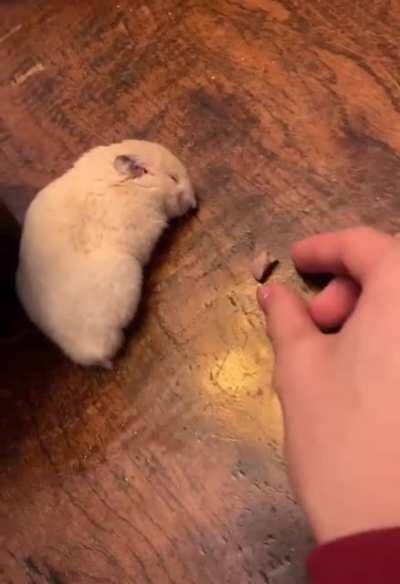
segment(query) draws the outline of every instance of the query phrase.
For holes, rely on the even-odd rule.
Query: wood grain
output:
[[[282,425],[279,407],[270,387],[272,356],[256,306],[250,263],[256,247],[264,246],[283,262],[275,277],[295,281],[286,252],[291,242],[308,233],[366,222],[391,231],[399,230],[400,82],[399,63],[400,5],[393,0],[348,1],[338,0],[130,0],[108,1],[19,0],[0,4],[0,196],[6,194],[16,207],[65,169],[89,146],[137,136],[165,143],[187,161],[201,202],[199,214],[175,226],[163,241],[149,270],[140,314],[131,331],[128,345],[112,373],[81,370],[70,363],[25,320],[11,293],[19,230],[2,208],[0,230],[6,268],[0,281],[2,294],[0,400],[0,583],[36,583],[294,584],[302,581],[304,557],[311,543],[302,515],[289,490],[282,452]]]

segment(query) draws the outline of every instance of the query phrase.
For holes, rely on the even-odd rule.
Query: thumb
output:
[[[263,287],[259,287],[257,293],[258,302],[266,317],[268,335],[277,354],[285,350],[288,346],[310,337],[319,333],[309,313],[306,303],[300,296],[290,289],[285,286],[275,283]]]

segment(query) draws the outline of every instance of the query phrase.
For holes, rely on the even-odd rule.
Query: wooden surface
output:
[[[114,372],[84,371],[68,362],[24,320],[11,291],[18,231],[4,210],[0,213],[2,247],[0,369],[0,583],[291,584],[302,581],[303,561],[311,542],[302,516],[289,491],[282,454],[282,427],[279,407],[270,387],[272,356],[254,300],[255,286],[248,267],[255,248],[265,246],[284,262],[276,277],[289,282],[295,279],[286,254],[291,242],[307,233],[365,222],[394,231],[400,228],[400,84],[399,64],[400,6],[396,0],[345,1],[341,0],[92,0],[88,1],[23,0],[0,2],[0,195],[18,204],[67,168],[88,147],[129,137],[143,137],[163,142],[181,156],[190,167],[201,204],[198,215],[175,226],[164,240],[149,271],[142,308]]]

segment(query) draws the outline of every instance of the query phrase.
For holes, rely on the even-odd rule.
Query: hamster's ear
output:
[[[138,159],[133,156],[129,155],[118,155],[114,160],[113,164],[115,169],[121,174],[128,177],[133,178],[139,178],[148,173],[147,169],[145,167]]]

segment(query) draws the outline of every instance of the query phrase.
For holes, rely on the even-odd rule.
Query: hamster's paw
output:
[[[114,365],[111,359],[107,359],[100,363],[99,362],[99,366],[108,371],[112,371],[114,369]]]

